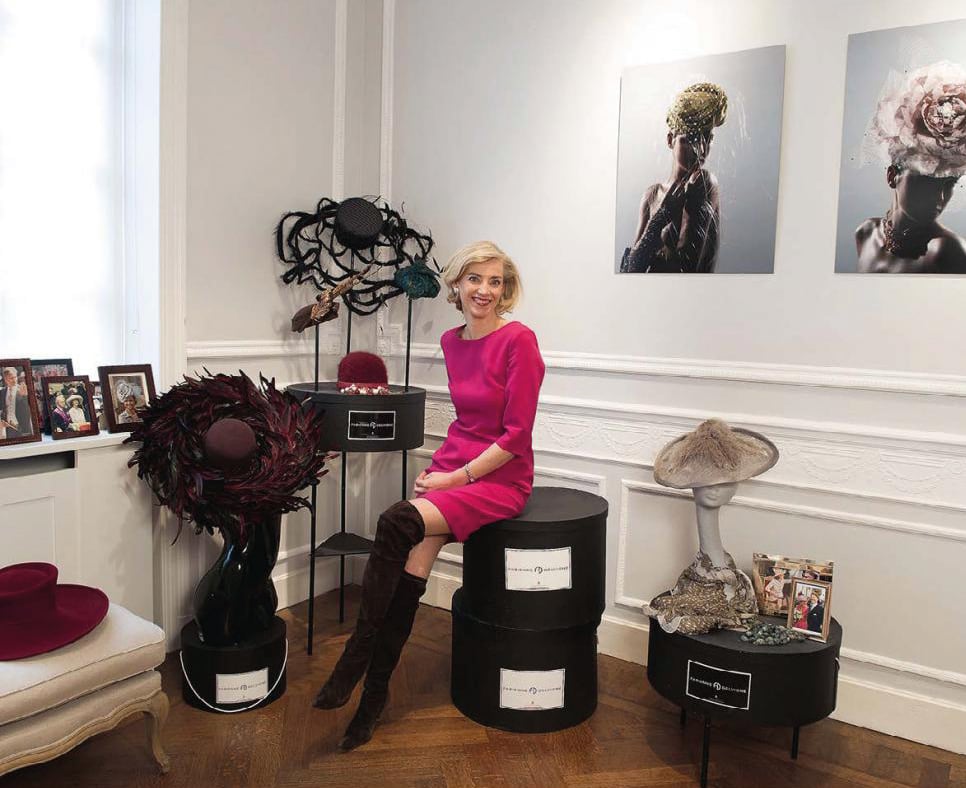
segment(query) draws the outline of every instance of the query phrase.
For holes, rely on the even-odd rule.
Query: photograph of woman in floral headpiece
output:
[[[773,267],[784,71],[784,47],[778,46],[628,68],[622,75],[619,125],[615,256],[618,273],[770,273]]]
[[[966,274],[966,206],[960,192],[960,179],[966,171],[966,68],[966,22],[955,22],[850,35],[844,125],[836,270],[840,272]]]

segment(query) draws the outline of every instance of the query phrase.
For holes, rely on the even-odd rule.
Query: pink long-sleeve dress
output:
[[[473,483],[450,489],[428,492],[423,495],[439,509],[457,540],[463,542],[482,525],[515,516],[522,511],[532,491],[533,469],[532,431],[539,392],[545,369],[534,332],[518,321],[511,321],[483,337],[473,340],[461,338],[462,326],[446,331],[441,338],[451,397],[457,413],[443,443],[434,454],[427,471],[449,472],[459,469],[494,443],[515,456],[507,463]]]

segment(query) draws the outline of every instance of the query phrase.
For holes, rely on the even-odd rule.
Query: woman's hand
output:
[[[430,472],[422,471],[415,480],[414,485],[414,494],[420,495],[430,491],[436,491],[449,489],[461,486],[466,482],[465,474],[461,471],[445,472]]]

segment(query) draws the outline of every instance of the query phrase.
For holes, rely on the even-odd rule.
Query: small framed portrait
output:
[[[38,402],[30,359],[0,359],[0,446],[19,443],[38,441],[42,439]]]
[[[58,359],[31,359],[31,365],[38,404],[42,422],[42,431],[50,435],[49,415],[45,404],[46,398],[42,389],[42,378],[50,376],[68,376],[74,374],[72,359],[68,358]]]
[[[92,389],[92,397],[93,405],[99,429],[107,430],[108,426],[104,415],[103,400],[101,385],[99,381],[95,381],[91,383]]]
[[[791,558],[781,555],[771,555],[755,552],[753,556],[754,569],[752,578],[760,612],[764,615],[786,617],[791,604],[791,584],[796,579],[811,580],[820,580],[827,583],[832,583],[834,563],[830,561],[819,561],[809,558]]]
[[[130,432],[141,419],[139,411],[151,403],[156,397],[151,365],[102,366],[98,368],[103,400],[104,413],[109,432]]]
[[[792,581],[791,594],[791,604],[788,612],[787,627],[802,631],[811,638],[823,641],[827,640],[831,617],[830,612],[831,595],[832,587],[830,583],[817,580],[797,580]]]
[[[99,433],[93,402],[93,391],[88,376],[45,376],[42,380],[42,387],[52,438],[58,440],[94,435]]]

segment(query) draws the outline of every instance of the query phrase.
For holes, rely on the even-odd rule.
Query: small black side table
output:
[[[704,730],[701,773],[701,787],[706,788],[710,746],[711,723],[713,718],[736,718],[760,725],[793,727],[791,758],[797,760],[800,727],[827,717],[836,707],[838,661],[843,629],[833,617],[827,642],[810,640],[778,646],[758,646],[741,641],[739,632],[720,630],[704,635],[669,634],[663,631],[655,619],[650,622],[647,669],[648,679],[657,692],[681,708],[681,725],[685,724],[688,711],[704,716]]]

